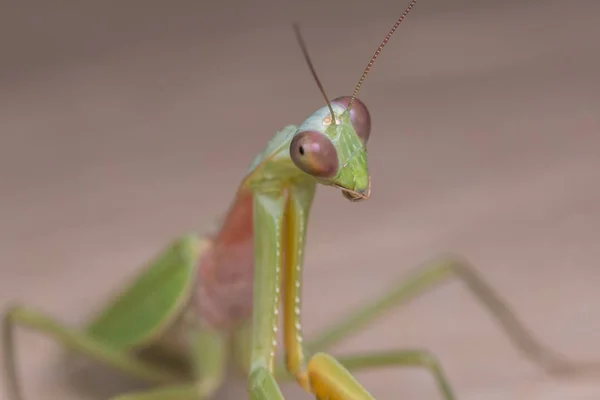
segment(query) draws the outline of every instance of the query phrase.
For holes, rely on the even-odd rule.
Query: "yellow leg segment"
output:
[[[296,380],[304,390],[315,395],[318,400],[375,400],[339,361],[325,353],[318,353],[311,357],[304,347],[304,343],[301,325],[301,276],[303,261],[303,253],[306,235],[306,219],[314,192],[314,187],[305,188],[291,186],[290,191],[290,197],[286,207],[284,220],[285,232],[283,246],[286,250],[283,266],[283,307],[284,345],[286,353],[285,365],[287,370]]]
[[[376,400],[354,377],[341,363],[331,356],[325,353],[316,353],[310,360],[308,364],[308,378],[311,392],[315,395],[318,400]]]

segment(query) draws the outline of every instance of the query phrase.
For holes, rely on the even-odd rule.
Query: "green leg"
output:
[[[252,338],[252,324],[247,323],[237,329],[232,333],[234,353],[235,357],[233,360],[241,372],[249,376],[249,391],[251,394],[251,399],[284,399],[277,382],[280,380],[293,380],[294,376],[288,372],[285,364],[281,361],[274,363],[274,370],[272,374],[264,367],[258,367],[252,368],[252,362],[251,358],[252,352],[252,343],[250,339]]]
[[[307,343],[307,349],[312,352],[323,351],[331,347],[369,323],[393,307],[404,303],[453,277],[462,281],[497,320],[513,343],[529,358],[550,373],[572,372],[598,366],[594,365],[574,365],[544,346],[532,335],[509,309],[507,305],[483,279],[479,277],[472,266],[466,261],[457,257],[444,257],[439,260],[427,263],[410,275],[406,279],[379,298],[335,323],[315,338]],[[361,355],[337,357],[337,362],[351,373],[363,369],[396,366],[425,368],[429,370],[445,400],[451,400],[455,398],[450,385],[435,357],[427,352],[420,350],[399,350],[367,353]],[[275,369],[275,376],[279,382],[295,379],[286,369],[284,363],[278,363]]]
[[[450,385],[439,363],[435,357],[426,351],[413,349],[392,351],[374,353],[367,353],[362,355],[344,356],[337,358],[338,362],[344,366],[349,372],[355,372],[362,369],[366,369],[386,367],[412,367],[425,368],[430,372],[445,400],[454,400],[455,398]]]
[[[339,363],[350,372],[355,372],[366,369],[389,367],[410,367],[425,368],[430,372],[445,400],[454,400],[455,398],[451,387],[437,359],[431,354],[425,350],[409,349],[404,350],[397,350],[374,352],[368,352],[361,355],[346,355],[335,358]],[[276,364],[274,376],[278,382],[289,381],[294,380],[294,376],[287,371],[285,363],[281,361]]]
[[[226,339],[220,332],[200,329],[192,332],[190,336],[191,350],[191,354],[193,362],[194,372],[194,376],[198,377],[194,383],[169,386],[126,394],[117,397],[111,400],[201,400],[210,398],[220,386],[224,380],[227,358],[226,343]]]
[[[439,362],[433,355],[424,350],[410,349],[404,350],[397,350],[374,352],[369,352],[359,355],[347,355],[336,357],[336,361],[350,372],[356,372],[361,370],[388,367],[409,367],[424,368],[429,371],[436,383],[444,399],[445,400],[456,400],[451,387],[443,371]],[[286,366],[284,362],[279,362],[275,368],[275,376],[276,380],[281,382],[294,380],[294,376],[287,371]]]
[[[6,376],[7,391],[11,399],[21,399],[16,368],[14,349],[14,327],[21,326],[48,335],[66,348],[85,355],[93,359],[106,364],[138,378],[154,383],[167,383],[176,381],[179,377],[169,370],[145,363],[132,356],[105,346],[79,331],[66,327],[55,320],[37,311],[19,306],[15,306],[6,311],[2,317],[2,334],[3,358]]]
[[[267,368],[263,367],[256,367],[251,370],[249,377],[249,392],[251,400],[285,400],[273,373],[269,372]]]
[[[572,373],[586,369],[598,368],[598,365],[574,365],[552,350],[546,347],[529,332],[522,323],[508,307],[505,301],[477,274],[472,266],[463,258],[447,256],[424,264],[398,285],[370,304],[365,306],[334,324],[316,338],[307,343],[307,348],[311,351],[321,351],[330,347],[375,319],[391,308],[402,304],[453,277],[461,280],[496,319],[503,328],[508,337],[522,353],[549,373]]]
[[[113,398],[110,400],[200,400],[209,398],[212,393],[212,390],[202,390],[204,389],[193,384],[183,384],[185,385],[171,386],[126,394],[124,395],[120,395]]]

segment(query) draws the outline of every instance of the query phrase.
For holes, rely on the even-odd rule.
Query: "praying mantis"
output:
[[[355,96],[382,49],[418,0],[413,0],[395,23],[369,62],[352,94],[329,100],[318,78],[296,24],[295,31],[306,61],[326,103],[298,126],[288,125],[278,132],[251,164],[224,219],[216,231],[200,236],[193,234],[183,235],[160,252],[127,287],[81,329],[68,327],[45,314],[28,307],[14,306],[3,314],[3,358],[9,395],[14,399],[20,398],[13,343],[15,327],[20,326],[48,335],[67,348],[153,384],[155,388],[119,396],[118,400],[175,399],[210,399],[223,382],[228,361],[232,358],[247,377],[249,397],[254,400],[284,399],[278,383],[293,379],[307,392],[319,399],[344,400],[365,400],[374,398],[352,373],[362,369],[401,366],[421,367],[430,371],[444,400],[456,398],[438,360],[426,351],[410,349],[334,357],[327,352],[329,348],[387,311],[453,277],[462,281],[497,320],[519,349],[549,373],[576,372],[581,366],[569,362],[533,337],[502,300],[466,260],[456,256],[446,256],[427,262],[379,298],[335,322],[316,337],[305,341],[301,323],[302,272],[309,213],[318,184],[338,188],[347,200],[359,202],[369,198],[371,189],[366,150],[371,131],[371,120],[368,108]],[[284,362],[275,360],[280,310],[282,314]],[[185,367],[181,369],[166,360],[180,359]]]

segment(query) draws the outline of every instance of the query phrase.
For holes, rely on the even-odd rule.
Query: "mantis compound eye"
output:
[[[370,135],[371,127],[371,120],[369,111],[361,101],[356,98],[353,101],[350,113],[350,117],[353,127],[365,146],[366,146]],[[331,102],[341,105],[347,109],[351,96],[343,96],[335,99]]]
[[[320,178],[330,178],[335,176],[339,166],[337,152],[333,144],[329,138],[323,134],[316,131],[304,131],[297,134],[293,139],[290,145],[290,156],[293,162],[299,169],[308,174]]]

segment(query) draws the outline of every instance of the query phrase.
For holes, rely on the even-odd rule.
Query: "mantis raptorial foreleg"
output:
[[[314,191],[314,184],[305,187],[293,187],[285,194],[279,191],[257,193],[254,198],[254,223],[262,228],[256,230],[254,240],[255,261],[254,306],[251,345],[251,360],[248,387],[252,399],[261,400],[275,400],[284,398],[275,379],[274,370],[274,362],[279,309],[280,287],[283,274],[285,278],[284,305],[284,318],[285,336],[290,335],[296,340],[287,339],[285,344],[289,355],[294,356],[294,361],[288,364],[289,371],[293,374],[304,389],[316,395],[318,399],[373,399],[368,393],[340,363],[327,354],[315,354],[304,366],[304,356],[301,346],[299,326],[299,298],[287,295],[291,289],[300,287],[292,283],[297,281],[288,277],[301,269],[297,258],[300,241],[305,232],[306,219],[302,217],[309,203],[301,199],[312,198]],[[340,392],[344,392],[353,397],[348,397]]]

